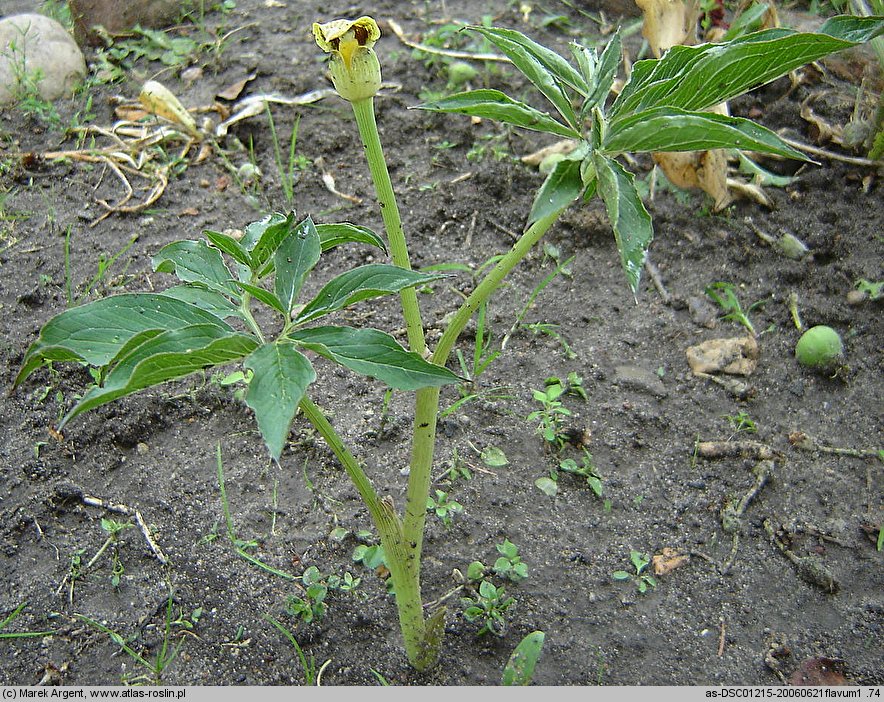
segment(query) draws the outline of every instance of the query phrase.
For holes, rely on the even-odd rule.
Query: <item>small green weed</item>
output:
[[[463,511],[463,506],[455,500],[451,499],[448,493],[435,488],[435,497],[428,495],[427,502],[427,510],[435,513],[446,527],[450,527],[452,523],[452,516]]]
[[[295,649],[300,662],[305,679],[305,685],[310,686],[319,685],[322,673],[332,660],[328,659],[317,671],[315,657],[311,654],[309,658],[305,655],[301,647],[291,631],[268,614],[264,614],[264,619],[272,625],[285,636]]]
[[[527,564],[523,562],[518,552],[518,547],[507,539],[503,543],[496,546],[497,551],[500,555],[495,562],[493,566],[494,573],[515,583],[520,582],[528,578],[528,568]]]
[[[308,169],[311,162],[306,156],[297,154],[296,152],[300,115],[297,115],[293,124],[289,139],[287,158],[283,158],[282,150],[273,117],[268,104],[266,109],[270,130],[277,173],[284,196],[287,209],[292,209],[294,202],[294,188],[299,179],[298,172]]]
[[[536,479],[535,484],[541,491],[550,496],[555,496],[558,491],[558,481],[560,472],[570,473],[584,479],[595,495],[601,498],[603,494],[603,486],[602,479],[597,470],[591,453],[584,448],[580,465],[572,458],[565,459],[559,463],[558,467],[551,470],[549,475]]]
[[[728,420],[734,432],[729,439],[732,439],[741,433],[757,433],[758,429],[757,425],[746,412],[741,410],[735,415],[723,415],[724,419]]]
[[[567,442],[569,435],[564,425],[565,419],[572,416],[572,412],[566,408],[559,398],[566,393],[574,394],[586,399],[586,393],[582,386],[582,379],[574,373],[570,373],[566,382],[554,376],[546,378],[544,390],[532,390],[534,399],[541,404],[542,408],[530,413],[527,417],[528,422],[537,422],[536,432],[557,451],[561,450]]]
[[[871,300],[878,300],[882,295],[882,288],[884,288],[884,281],[872,281],[862,278],[856,281],[855,286],[856,289],[867,294]]]
[[[755,302],[744,312],[736,293],[736,286],[727,282],[717,282],[712,284],[705,289],[706,294],[714,300],[725,312],[721,319],[737,322],[745,327],[753,336],[756,334],[755,329],[748,316],[749,312],[764,304],[765,300]]]
[[[0,623],[0,640],[5,639],[31,638],[47,636],[54,632],[48,631],[7,632],[3,630],[16,619],[26,607],[28,603],[24,602],[17,607],[5,618]]]
[[[625,570],[617,570],[612,573],[612,577],[616,580],[623,581],[631,580],[635,585],[640,594],[646,593],[649,588],[653,588],[657,586],[657,582],[654,577],[643,572],[650,563],[650,557],[638,551],[632,550],[630,553],[630,558],[634,571],[632,573]]]
[[[506,612],[515,602],[514,598],[506,595],[505,587],[497,587],[488,580],[482,580],[476,593],[471,597],[465,597],[460,600],[465,607],[464,616],[470,623],[480,623],[479,636],[489,633],[498,636],[505,636],[507,625],[506,618]]]
[[[499,350],[491,351],[492,335],[486,324],[487,303],[483,303],[479,308],[477,315],[476,328],[471,365],[468,365],[461,351],[456,349],[456,354],[462,372],[470,384],[474,385],[479,377],[500,354]]]
[[[328,588],[320,582],[307,584],[306,571],[304,580],[305,590],[303,596],[291,596],[286,600],[285,609],[288,614],[306,624],[323,619],[327,610],[325,599],[328,593]]]
[[[185,641],[181,637],[177,642],[173,642],[173,597],[171,593],[167,600],[164,622],[164,631],[162,641],[156,655],[151,659],[144,656],[131,645],[129,640],[110,628],[84,615],[74,614],[78,619],[108,635],[112,641],[124,651],[131,659],[146,671],[142,674],[123,677],[123,685],[161,685],[163,674],[177,657]]]
[[[26,59],[27,30],[20,32],[20,37],[12,40],[1,54],[7,59],[12,74],[13,82],[11,93],[13,99],[22,113],[36,119],[41,123],[53,128],[58,127],[61,123],[61,119],[53,103],[44,99],[40,92],[40,83],[46,78],[42,69],[28,70]]]

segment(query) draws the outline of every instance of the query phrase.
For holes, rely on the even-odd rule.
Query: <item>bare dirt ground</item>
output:
[[[442,660],[425,675],[408,668],[392,603],[378,574],[351,558],[358,543],[373,544],[368,516],[330,450],[298,419],[279,465],[269,462],[248,409],[218,377],[201,377],[127,399],[77,418],[59,438],[49,430],[90,380],[82,369],[63,365],[39,372],[0,405],[0,615],[27,604],[3,632],[46,632],[41,636],[0,640],[0,683],[300,685],[306,681],[297,653],[266,615],[287,627],[330,685],[418,684],[495,685],[513,647],[531,630],[547,632],[534,682],[546,685],[780,684],[810,658],[836,659],[849,682],[884,683],[882,553],[876,549],[883,504],[881,448],[881,299],[849,298],[858,280],[880,281],[884,221],[879,174],[869,168],[822,157],[817,165],[765,164],[794,180],[784,188],[767,188],[773,209],[742,200],[714,215],[704,195],[659,189],[648,203],[657,233],[650,252],[664,290],[646,275],[636,303],[626,284],[601,204],[572,208],[493,300],[487,318],[496,348],[526,310],[505,348],[471,389],[477,396],[442,418],[435,487],[464,506],[448,525],[430,514],[423,585],[426,602],[446,598],[449,606]],[[507,249],[523,225],[541,175],[517,158],[546,144],[543,137],[407,108],[448,89],[447,60],[416,55],[390,31],[390,18],[413,40],[444,38],[447,23],[493,20],[565,51],[568,40],[598,41],[617,19],[595,22],[598,8],[549,0],[526,16],[515,2],[284,3],[238,0],[233,10],[213,9],[168,31],[198,45],[174,64],[130,56],[119,81],[98,84],[99,54],[90,50],[93,85],[58,107],[57,123],[14,108],[0,113],[0,372],[8,388],[40,326],[68,305],[123,291],[163,290],[172,280],[151,270],[150,257],[171,240],[198,237],[203,229],[237,230],[273,210],[382,228],[349,106],[333,96],[305,106],[270,105],[283,148],[298,119],[294,199],[287,201],[266,111],[238,123],[218,151],[197,163],[197,148],[176,160],[178,146],[167,148],[168,182],[157,201],[139,211],[109,214],[98,200],[116,203],[125,191],[106,164],[26,155],[82,148],[71,125],[110,127],[119,96],[132,102],[146,78],[160,79],[191,109],[269,92],[291,98],[327,85],[321,55],[309,34],[312,21],[371,13],[385,31],[377,47],[388,86],[377,102],[380,129],[417,267],[450,262],[475,268]],[[354,447],[379,491],[403,503],[411,398],[397,392],[385,406],[383,386],[325,366],[312,395]],[[803,72],[799,85],[784,79],[733,103],[732,110],[810,144],[817,134],[799,115],[802,102],[816,94],[813,110],[834,125],[847,125],[868,59],[861,53]],[[734,283],[758,333],[759,365],[739,392],[691,374],[685,349],[707,339],[744,336],[743,326],[719,319],[704,289],[719,281]],[[473,560],[493,563],[505,538],[517,546],[529,576],[518,584],[496,579],[514,599],[503,636],[480,636],[463,615],[461,574]],[[231,521],[248,554],[291,577],[314,565],[323,573],[362,579],[355,589],[329,591],[324,616],[307,624],[292,611],[301,584],[241,557],[228,537],[216,467],[220,445]],[[526,419],[547,377],[580,376],[586,396],[564,395],[572,441],[555,455]],[[792,352],[799,336],[787,303],[794,293],[804,325],[832,325],[845,339],[847,365],[833,377],[800,368]],[[635,581],[615,581],[613,571],[630,569],[630,551],[659,555],[668,547],[688,559],[641,594]],[[464,271],[420,295],[431,337],[474,279]],[[603,484],[600,498],[584,480],[562,473],[554,497],[534,485],[567,457],[581,462],[585,447]],[[768,480],[755,492],[758,448],[706,459],[699,443],[754,441],[773,452]],[[137,528],[126,529],[90,564],[109,536],[101,520],[135,521],[105,503],[137,509],[169,563],[162,564]],[[533,100],[510,68],[477,62],[475,82]],[[359,319],[392,333],[401,327],[394,304],[360,306]],[[349,248],[323,257],[320,278],[367,260],[368,250]],[[810,249],[800,260],[786,259],[756,233],[798,236]],[[159,674],[150,667],[165,643],[178,653]],[[136,205],[158,181],[131,175]],[[574,260],[525,307],[533,291],[556,270],[556,258]],[[487,467],[479,452],[501,448],[509,463]],[[741,518],[723,521],[723,509],[749,496]],[[446,409],[462,396],[452,386],[442,393]],[[452,466],[468,469],[470,478],[445,479]],[[463,49],[483,50],[470,39],[447,38]],[[633,167],[645,179],[651,160],[641,158]],[[322,174],[333,176],[339,195],[328,190]],[[216,95],[249,78],[225,100]],[[795,431],[817,444],[795,444]],[[471,358],[472,338],[459,347]]]

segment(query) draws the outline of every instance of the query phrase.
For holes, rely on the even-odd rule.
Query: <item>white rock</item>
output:
[[[86,73],[86,64],[82,53],[74,40],[60,23],[48,17],[37,14],[22,14],[0,19],[0,104],[8,104],[16,101],[22,80],[26,75],[36,80],[36,87],[43,100],[52,100],[70,94]]]

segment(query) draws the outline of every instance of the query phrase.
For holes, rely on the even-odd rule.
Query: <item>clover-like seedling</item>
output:
[[[455,500],[451,499],[447,493],[436,488],[435,493],[435,498],[428,495],[427,502],[427,510],[433,511],[446,527],[450,527],[452,522],[452,516],[463,511],[463,506]]]
[[[612,577],[616,580],[623,581],[633,581],[639,593],[644,594],[650,588],[656,587],[657,583],[656,579],[652,576],[643,572],[650,562],[649,555],[631,549],[630,558],[634,571],[633,573],[623,570],[617,570],[612,573]]]
[[[500,576],[508,579],[515,583],[522,581],[528,577],[528,566],[522,560],[518,553],[518,547],[507,539],[503,543],[496,546],[497,550],[501,555],[495,562],[493,566],[494,573]]]
[[[465,605],[464,616],[469,622],[482,624],[477,635],[489,633],[498,636],[503,636],[506,632],[507,623],[505,617],[507,611],[515,601],[513,597],[507,596],[504,587],[497,587],[488,580],[482,580],[479,586],[478,591],[474,596],[461,598],[461,603]]]

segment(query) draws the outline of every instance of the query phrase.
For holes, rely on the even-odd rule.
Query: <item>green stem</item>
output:
[[[440,388],[426,388],[416,392],[415,427],[403,529],[407,541],[413,545],[414,554],[410,564],[419,574],[426,515],[426,498],[429,493],[436,436],[436,425],[440,392]],[[532,224],[507,253],[485,277],[458,309],[442,336],[431,359],[436,365],[445,365],[456,341],[472,316],[491,296],[508,273],[524,258],[560,216],[562,209]]]
[[[457,311],[440,339],[431,360],[438,365],[445,364],[459,336],[473,315],[483,303],[487,301],[510,271],[528,254],[533,247],[544,235],[565,209],[565,207],[535,222],[525,231],[512,248],[494,267],[468,297]]]
[[[410,270],[411,266],[407,245],[395,196],[381,145],[374,113],[373,97],[351,103],[363,145],[370,172],[373,180],[387,234],[391,257],[395,265]],[[416,293],[413,287],[400,292],[410,349],[424,356],[426,346],[422,321]]]
[[[428,644],[427,629],[424,619],[419,582],[411,562],[413,555],[403,535],[402,525],[395,511],[390,497],[379,498],[366,474],[322,411],[306,396],[301,400],[300,407],[306,417],[317,430],[343,466],[357,489],[370,514],[379,534],[393,582],[400,625],[409,661],[420,671],[433,662],[433,652]]]
[[[251,312],[250,305],[251,295],[247,292],[243,292],[240,307],[240,311],[246,323],[262,345],[265,343],[265,338],[261,329],[254,318]]]

